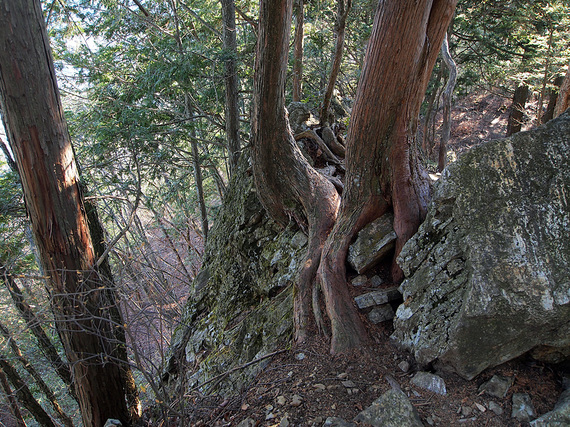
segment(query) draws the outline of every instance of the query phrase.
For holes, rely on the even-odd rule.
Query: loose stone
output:
[[[489,410],[490,410],[497,415],[501,416],[504,412],[503,409],[500,405],[493,401],[490,401],[488,405]]]
[[[359,275],[352,280],[352,285],[356,287],[359,287],[365,285],[368,280],[366,276],[364,275]]]
[[[406,373],[408,372],[410,368],[410,363],[404,360],[398,364],[398,366],[402,371],[402,372]]]
[[[291,406],[296,407],[300,406],[302,402],[302,398],[298,395],[293,395],[292,397]]]
[[[395,314],[393,309],[390,304],[385,304],[372,309],[368,315],[369,320],[373,323],[376,324],[390,320],[394,318]]]
[[[354,382],[350,380],[347,380],[342,382],[342,385],[347,388],[355,388],[357,387],[355,383]]]
[[[513,377],[507,377],[498,375],[494,375],[490,380],[482,384],[478,389],[479,393],[484,392],[494,397],[501,398],[505,397],[514,380]]]
[[[420,371],[416,373],[411,382],[415,385],[419,387],[436,393],[442,395],[446,395],[446,388],[444,380],[440,377],[434,374],[429,373]]]
[[[529,395],[525,393],[514,393],[512,397],[512,410],[511,417],[516,419],[522,422],[528,422],[537,417]]]

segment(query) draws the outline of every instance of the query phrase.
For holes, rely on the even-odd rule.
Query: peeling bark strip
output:
[[[59,333],[73,373],[74,384],[85,426],[102,426],[108,418],[120,419],[127,426],[130,422],[126,402],[126,387],[122,373],[124,354],[118,347],[124,346],[115,330],[122,327],[115,315],[113,289],[108,287],[97,269],[93,268],[96,258],[84,209],[78,174],[59,96],[49,42],[39,0],[5,0],[0,3],[0,100],[7,128],[7,135],[16,158],[30,220],[44,269],[50,277],[52,308]]]

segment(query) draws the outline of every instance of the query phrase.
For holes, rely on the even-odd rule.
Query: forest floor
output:
[[[321,427],[328,417],[337,417],[349,421],[389,389],[395,381],[408,396],[411,402],[418,411],[424,425],[449,426],[520,426],[529,425],[511,418],[512,393],[529,393],[536,413],[540,415],[552,410],[561,392],[561,374],[557,369],[523,357],[486,371],[470,382],[454,374],[438,373],[445,381],[447,394],[441,395],[418,388],[410,382],[417,368],[410,355],[395,348],[388,339],[392,325],[386,324],[371,329],[374,342],[357,352],[335,356],[329,356],[327,343],[323,341],[317,342],[309,347],[299,347],[276,356],[270,365],[260,373],[253,384],[241,395],[229,400],[218,401],[214,408],[193,421],[191,425],[216,426],[235,426],[242,422],[242,426],[316,426]],[[498,398],[479,393],[477,388],[494,375],[500,375],[514,378],[514,383],[504,398]],[[410,370],[405,372],[398,366],[403,360],[410,364]],[[491,401],[495,403],[494,412],[490,408]]]
[[[271,362],[241,394],[230,399],[215,397],[192,396],[186,425],[201,426],[238,426],[242,427],[273,426],[322,426],[328,417],[339,417],[349,422],[396,383],[407,395],[419,413],[424,425],[451,426],[528,426],[511,417],[513,393],[528,393],[538,416],[552,410],[562,390],[562,377],[568,377],[567,368],[541,363],[524,356],[494,368],[488,369],[469,382],[452,373],[435,372],[445,380],[447,395],[441,395],[421,389],[410,382],[418,368],[411,355],[393,346],[389,339],[392,329],[391,321],[375,325],[367,322],[372,342],[356,352],[332,356],[328,352],[328,344],[323,337],[306,346],[298,346],[275,355]],[[451,162],[468,150],[484,141],[504,136],[510,100],[495,96],[476,96],[456,103],[452,115],[452,134],[448,149],[448,157]],[[494,375],[510,376],[514,381],[504,398],[498,398],[479,392],[479,386]]]

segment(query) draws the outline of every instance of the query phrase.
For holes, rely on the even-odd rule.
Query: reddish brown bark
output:
[[[260,21],[254,93],[255,102],[253,120],[253,168],[256,185],[260,199],[270,215],[280,223],[285,224],[292,218],[308,230],[309,241],[307,254],[295,282],[295,315],[296,341],[302,341],[307,337],[310,314],[312,288],[315,274],[319,264],[323,244],[335,220],[339,202],[339,197],[333,185],[308,164],[295,142],[286,117],[285,104],[285,77],[291,24],[292,0],[262,0],[260,6]]]
[[[319,275],[333,329],[331,348],[333,352],[358,345],[363,337],[354,331],[361,329],[355,320],[355,327],[344,322],[346,307],[339,307],[334,299],[336,294],[347,292],[344,262],[350,240],[365,225],[380,216],[391,207],[394,211],[394,227],[397,234],[396,256],[403,245],[416,231],[424,217],[429,196],[428,186],[420,167],[414,137],[416,133],[418,112],[435,61],[456,4],[456,0],[414,1],[389,0],[380,2],[368,47],[363,70],[357,93],[347,140],[346,173],[345,189],[338,219],[325,245]],[[395,262],[392,275],[398,281],[403,274]]]
[[[340,216],[335,224],[338,196],[331,184],[309,166],[294,143],[285,115],[284,100],[285,75],[291,11],[291,0],[261,1],[260,16],[260,31],[256,69],[253,126],[253,168],[258,193],[269,214],[284,225],[291,218],[308,226],[309,242],[308,254],[296,281],[295,306],[296,339],[305,338],[310,305],[311,283],[317,269],[332,330],[331,352],[335,353],[362,344],[367,334],[349,294],[345,274],[345,262],[348,245],[357,231],[392,207],[395,215],[394,227],[398,236],[396,254],[417,229],[425,214],[429,195],[425,175],[419,165],[414,138],[419,108],[438,52],[455,7],[456,0],[382,1],[377,14],[357,95],[348,137],[346,186]],[[395,269],[396,280],[401,270]],[[326,239],[333,222],[333,230]]]
[[[112,307],[115,302],[113,291],[103,279],[95,265],[96,259],[83,203],[78,174],[59,96],[48,38],[39,1],[34,0],[10,1],[0,3],[0,99],[7,126],[7,135],[16,158],[28,212],[44,271],[48,275],[55,321],[69,362],[73,370],[74,385],[85,426],[102,426],[108,418],[120,419],[127,426],[130,421],[126,401],[127,389],[121,367],[126,368],[121,359],[123,342],[119,342],[115,329],[123,327]]]

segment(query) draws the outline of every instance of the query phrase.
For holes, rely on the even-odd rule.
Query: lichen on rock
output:
[[[293,301],[292,282],[306,248],[307,239],[293,223],[284,230],[269,219],[257,197],[252,176],[248,173],[249,159],[244,155],[235,177],[231,180],[221,209],[209,234],[202,269],[194,281],[181,324],[174,333],[169,360],[163,376],[170,389],[192,389],[197,387],[201,392],[216,392],[229,395],[240,391],[270,360],[265,359],[209,383],[204,388],[200,386],[213,378],[274,351],[281,346],[288,346],[293,329],[292,318]]]
[[[400,287],[405,302],[397,310],[393,340],[413,352],[421,366],[436,362],[470,379],[485,369],[516,357],[538,346],[551,346],[566,354],[570,344],[570,242],[567,235],[570,228],[570,117],[568,113],[533,131],[517,134],[511,138],[492,141],[470,151],[446,169],[437,185],[427,217],[417,233],[403,248],[398,261],[407,277]]]

